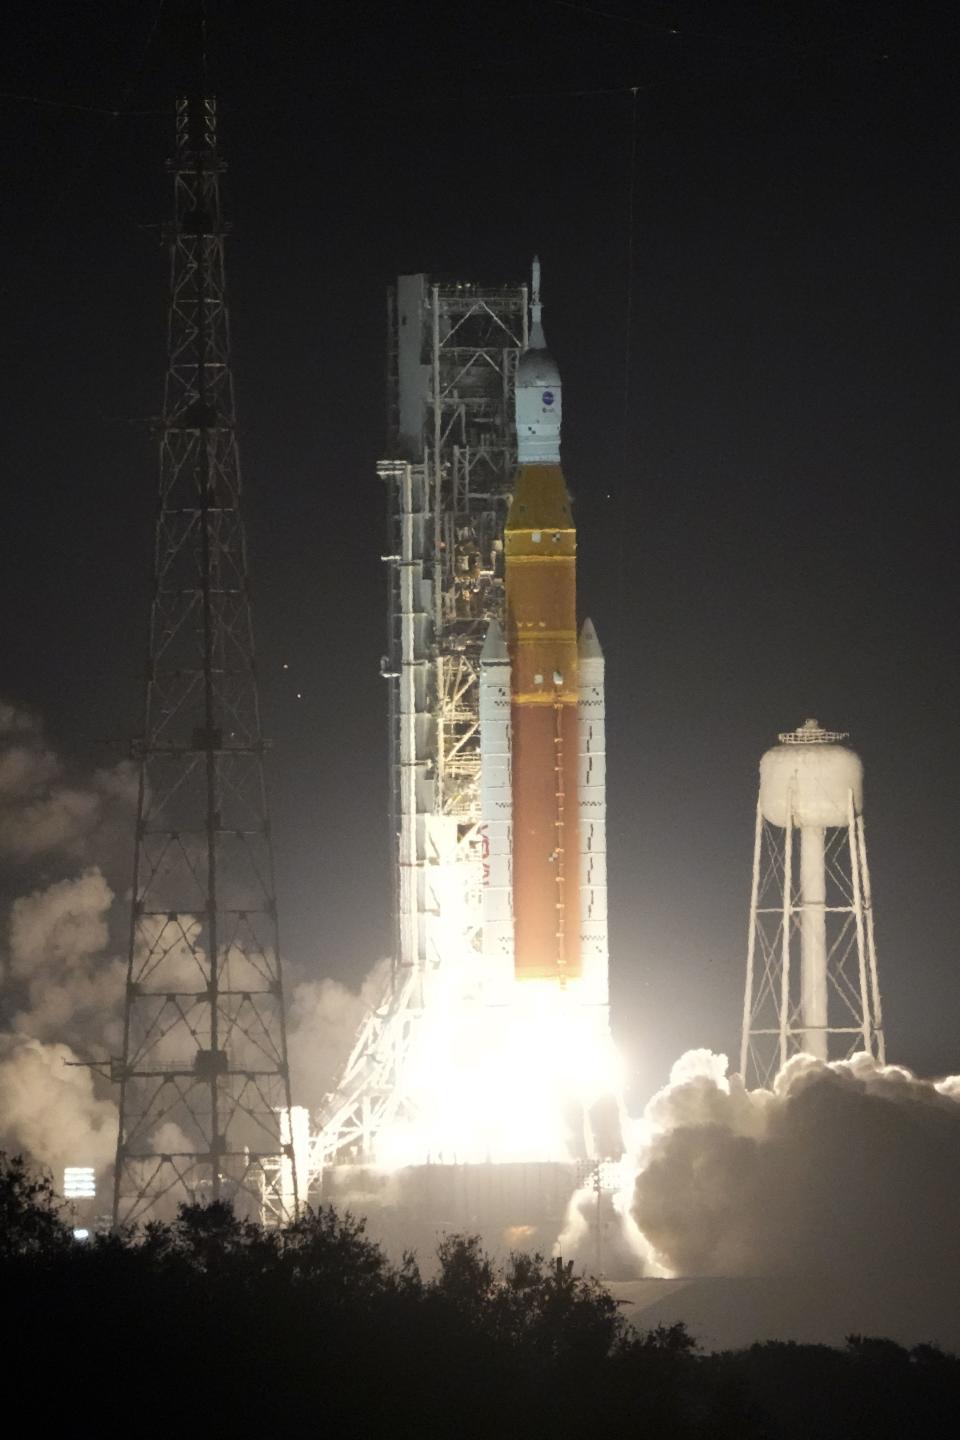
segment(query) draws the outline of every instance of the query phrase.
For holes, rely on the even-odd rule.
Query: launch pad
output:
[[[388,298],[390,456],[377,467],[388,497],[388,650],[380,665],[387,684],[391,814],[395,861],[395,959],[386,995],[366,1021],[309,1142],[306,1195],[360,1215],[395,1258],[411,1247],[426,1261],[444,1233],[478,1234],[493,1255],[520,1248],[552,1253],[571,1219],[573,1197],[591,1186],[598,1220],[610,1204],[599,1162],[622,1153],[619,1069],[608,1022],[603,655],[591,622],[576,622],[576,531],[560,457],[563,382],[544,338],[538,261],[531,284],[488,288],[402,276]]]
[[[620,1154],[619,1126],[609,1114],[617,1067],[608,1024],[603,654],[591,623],[576,624],[576,532],[560,458],[563,383],[542,331],[539,263],[534,261],[532,286],[485,287],[434,282],[424,275],[401,276],[388,302],[389,456],[377,467],[388,501],[388,650],[380,665],[387,684],[391,826],[395,859],[395,958],[384,1002],[369,1015],[310,1141],[306,1193],[323,1193],[328,1171],[358,1165],[430,1177],[399,1187],[440,1223],[453,1213],[459,1228],[486,1207],[492,1228],[551,1230],[573,1194],[577,1161]],[[574,1167],[557,1187],[510,1180],[444,1179],[439,1157],[458,1175],[486,1174],[491,1161],[540,1175],[542,1165]],[[378,1203],[409,1206],[396,1188],[377,1182]],[[583,1118],[572,1145],[565,1136],[571,1109]]]
[[[505,1258],[511,1250],[536,1250],[550,1256],[564,1228],[572,1196],[584,1182],[584,1166],[571,1163],[524,1163],[432,1164],[413,1166],[389,1173],[360,1165],[338,1165],[325,1172],[317,1199],[364,1218],[369,1236],[383,1245],[391,1259],[399,1261],[405,1251],[414,1251],[423,1269],[428,1270],[438,1244],[446,1234],[478,1235],[486,1251],[496,1258]]]

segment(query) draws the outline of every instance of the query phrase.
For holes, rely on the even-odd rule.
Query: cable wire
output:
[[[638,104],[639,86],[633,86],[631,92],[629,166],[627,179],[625,304],[622,395],[620,489],[617,506],[617,579],[616,583],[617,613],[616,646],[618,657],[622,661],[622,642],[625,595],[625,554],[624,537],[627,526],[626,501],[630,479],[630,459],[634,289],[635,224],[637,174],[638,122]]]

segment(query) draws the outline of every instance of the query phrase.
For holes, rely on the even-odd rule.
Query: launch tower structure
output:
[[[503,532],[516,460],[514,392],[518,359],[528,343],[528,290],[522,283],[490,287],[446,282],[418,274],[401,276],[388,295],[388,457],[378,465],[388,505],[388,648],[380,667],[390,688],[389,731],[392,842],[395,848],[395,960],[387,998],[363,1027],[313,1142],[311,1174],[337,1159],[368,1159],[380,1127],[401,1115],[407,1102],[400,1071],[413,1029],[437,982],[470,990],[480,957],[484,847],[480,786],[480,658],[490,622],[504,620]]]
[[[114,1222],[134,1223],[170,1214],[178,1201],[228,1199],[242,1212],[276,1220],[292,1218],[298,1206],[294,1132],[302,1112],[292,1112],[270,830],[263,771],[265,744],[261,728],[247,571],[225,276],[221,180],[225,167],[217,148],[215,99],[205,96],[177,102],[175,155],[167,164],[173,188],[173,219],[166,232],[171,262],[167,365],[159,450],[159,489],[143,734],[135,746],[140,776],[122,1057],[111,1066],[120,1088],[120,1120],[115,1175]]]
[[[823,1060],[844,1059],[861,1050],[884,1062],[884,1038],[863,811],[863,768],[859,756],[845,745],[846,734],[824,730],[813,718],[793,731],[780,734],[778,744],[762,756],[756,822],[740,1066],[747,1085],[769,1086],[778,1070],[794,1054],[804,1052]]]

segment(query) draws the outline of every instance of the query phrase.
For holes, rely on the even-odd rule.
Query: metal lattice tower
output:
[[[395,846],[395,963],[391,986],[382,1007],[363,1027],[335,1094],[330,1097],[312,1148],[311,1177],[336,1158],[368,1158],[378,1131],[406,1107],[402,1064],[418,1019],[442,968],[445,982],[468,992],[476,984],[483,856],[480,800],[479,657],[490,620],[503,620],[503,529],[516,460],[514,392],[517,363],[528,337],[528,296],[525,284],[485,287],[434,281],[424,275],[402,276],[388,298],[388,438],[391,457],[377,466],[388,496],[389,552],[388,650],[380,667],[390,686],[391,827]]]
[[[179,1200],[232,1200],[240,1213],[283,1219],[297,1211],[297,1185],[270,830],[264,782],[262,738],[247,574],[225,279],[221,180],[225,167],[217,151],[215,99],[205,96],[176,104],[176,156],[167,163],[173,186],[173,219],[166,233],[170,257],[168,358],[160,436],[158,507],[143,736],[135,746],[140,775],[123,1053],[112,1069],[120,1085],[120,1123],[115,1177],[114,1222],[129,1223],[168,1214]]]
[[[800,1051],[825,1061],[845,1059],[862,1050],[884,1063],[884,1038],[863,812],[863,771],[859,756],[842,744],[847,735],[828,731],[809,719],[801,727],[778,736],[780,744],[762,756],[756,824],[740,1066],[747,1085],[770,1086],[779,1068]]]
[[[395,459],[381,463],[379,471],[387,486],[390,535],[389,652],[383,669],[399,691],[391,708],[390,756],[398,848],[398,958],[402,967],[430,961],[431,942],[421,917],[430,902],[404,885],[407,871],[432,865],[436,847],[456,853],[461,863],[479,865],[477,826],[480,816],[479,657],[490,619],[503,620],[503,529],[516,461],[514,390],[517,362],[527,339],[527,288],[521,285],[494,288],[433,282],[420,275],[402,277],[388,299],[391,411],[389,441]],[[406,831],[418,816],[432,817],[433,851]],[[474,929],[479,925],[479,902],[475,899]]]

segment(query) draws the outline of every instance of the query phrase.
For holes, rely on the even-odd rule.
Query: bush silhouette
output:
[[[273,1232],[238,1218],[227,1204],[183,1205],[174,1222],[78,1242],[49,1180],[18,1159],[0,1156],[0,1275],[8,1320],[7,1382],[25,1395],[31,1427],[41,1433],[172,1435],[236,1436],[253,1428],[294,1426],[336,1437],[455,1437],[459,1440],[563,1440],[602,1429],[661,1440],[889,1440],[960,1433],[960,1362],[929,1344],[909,1350],[877,1337],[850,1337],[845,1349],[770,1343],[727,1354],[702,1354],[682,1324],[637,1331],[601,1284],[562,1261],[519,1252],[496,1266],[475,1236],[452,1235],[439,1242],[436,1272],[425,1280],[413,1255],[393,1266],[357,1218],[324,1206]]]

